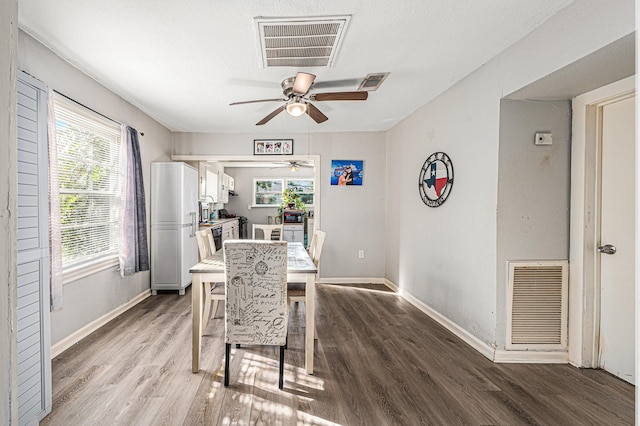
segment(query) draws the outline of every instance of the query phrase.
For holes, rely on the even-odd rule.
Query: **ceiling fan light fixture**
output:
[[[296,164],[291,164],[289,168],[290,171],[292,172],[296,172],[298,168]]]
[[[304,101],[303,103],[298,97],[291,102],[290,102],[286,105],[286,109],[288,113],[292,116],[297,117],[303,115],[307,110],[307,105]]]

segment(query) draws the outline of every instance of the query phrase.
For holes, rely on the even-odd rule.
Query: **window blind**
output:
[[[124,154],[121,125],[110,120],[60,95],[55,95],[54,102],[56,125],[56,137],[58,148],[58,169],[60,196],[61,238],[63,271],[103,257],[117,256],[120,242],[119,229],[123,203]]]

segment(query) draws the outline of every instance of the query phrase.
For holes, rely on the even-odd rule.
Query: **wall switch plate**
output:
[[[549,133],[536,133],[535,136],[535,145],[552,145],[552,133],[548,132]]]
[[[364,259],[365,255],[364,250],[360,250],[359,249],[358,254],[359,259]]]

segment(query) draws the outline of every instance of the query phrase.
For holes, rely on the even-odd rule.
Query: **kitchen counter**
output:
[[[212,222],[202,222],[198,224],[199,226],[198,225],[199,230],[205,229],[209,228],[209,229],[217,227],[222,226],[222,224],[227,223],[233,221],[238,221],[237,217],[233,218],[231,218],[217,219]]]

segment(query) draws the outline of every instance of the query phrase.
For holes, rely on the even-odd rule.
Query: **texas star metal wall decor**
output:
[[[450,194],[453,183],[454,175],[452,160],[444,152],[437,152],[430,155],[425,162],[420,172],[419,179],[419,192],[422,200],[428,207],[438,207],[444,203]]]

